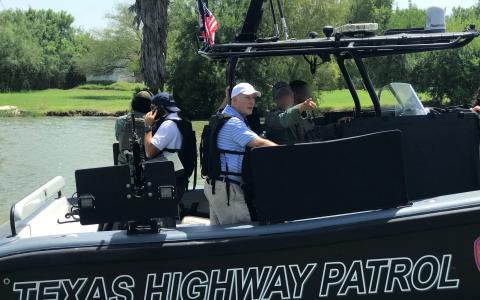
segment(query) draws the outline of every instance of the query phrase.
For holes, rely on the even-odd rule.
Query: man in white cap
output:
[[[252,148],[272,146],[278,146],[274,142],[260,137],[246,125],[245,118],[251,114],[255,105],[255,98],[262,95],[253,86],[247,83],[240,83],[232,89],[230,104],[223,109],[222,114],[231,116],[218,133],[217,144],[219,149],[221,149],[220,160],[221,175],[220,177],[207,180],[204,191],[210,205],[210,221],[212,225],[219,224],[231,224],[251,221],[249,210],[245,200],[244,193],[241,187],[244,182],[242,178],[242,166],[245,152],[247,147]]]

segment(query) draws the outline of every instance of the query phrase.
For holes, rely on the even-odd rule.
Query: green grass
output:
[[[334,91],[322,91],[319,97],[316,97],[320,110],[335,110],[350,109],[354,107],[354,103],[351,95],[349,90],[336,90]],[[373,104],[367,91],[361,90],[357,91],[360,100],[361,108],[372,108]],[[382,94],[382,99],[381,106],[392,106],[396,104],[396,100],[389,93]],[[418,95],[423,102],[429,98],[426,94],[418,93]]]
[[[316,98],[318,102],[320,110],[335,110],[348,109],[354,107],[354,103],[350,93],[348,90],[338,90],[334,91],[325,91],[321,92],[320,96]],[[365,91],[358,91],[359,96],[362,107],[371,107],[372,103],[367,92]]]
[[[40,91],[9,93],[0,93],[0,106],[9,105],[15,106],[20,110],[28,115],[44,115],[49,112],[88,111],[93,111],[109,113],[114,113],[120,111],[128,111],[133,91],[107,90],[90,90],[75,88],[76,89],[64,90],[52,89]]]

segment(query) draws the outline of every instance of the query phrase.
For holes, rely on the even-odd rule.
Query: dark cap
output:
[[[288,95],[293,94],[293,93],[288,83],[284,82],[278,82],[273,86],[272,91],[272,95],[274,100],[276,100],[285,96],[286,95]]]
[[[173,112],[177,112],[181,110],[176,106],[176,105],[175,101],[171,95],[165,92],[162,92],[157,94],[152,98],[151,102],[153,105],[162,106],[168,111]]]
[[[144,90],[139,92],[134,95],[134,98],[142,98],[146,99],[151,100],[151,99],[153,95],[148,91]]]

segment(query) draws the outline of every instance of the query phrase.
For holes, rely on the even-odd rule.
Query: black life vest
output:
[[[225,150],[218,147],[218,136],[220,131],[226,123],[233,116],[226,114],[214,114],[210,119],[208,124],[204,126],[201,139],[200,150],[200,157],[202,176],[207,177],[211,180],[216,180],[221,177],[226,177],[227,175],[242,176],[242,173],[230,172],[227,168],[224,172],[221,168],[220,154],[231,154],[244,156],[245,152]]]
[[[215,194],[215,181],[223,177],[227,185],[227,204],[230,205],[230,193],[229,184],[236,181],[228,180],[228,175],[240,176],[243,181],[241,187],[244,192],[245,200],[251,216],[252,220],[256,221],[256,213],[251,202],[252,196],[252,185],[248,161],[249,151],[239,152],[241,151],[232,151],[218,148],[218,136],[220,131],[229,119],[230,120],[233,116],[226,114],[221,114],[219,113],[214,115],[209,119],[209,123],[205,125],[202,134],[200,146],[200,158],[202,177],[207,177],[212,187],[212,193]],[[243,156],[242,167],[241,173],[231,172],[228,169],[228,165],[226,170],[222,170],[220,156],[223,154],[230,154]]]
[[[197,155],[196,136],[194,131],[190,120],[184,116],[180,116],[181,118],[180,120],[176,119],[168,119],[162,118],[157,121],[152,129],[152,135],[154,135],[164,121],[169,120],[175,123],[180,132],[182,136],[182,144],[180,149],[171,149],[165,148],[163,151],[174,153],[178,153],[179,158],[183,166],[184,170],[184,176],[187,183],[186,187],[188,188],[188,180],[192,174],[194,175],[193,182],[193,188],[194,190],[196,185],[197,169]]]

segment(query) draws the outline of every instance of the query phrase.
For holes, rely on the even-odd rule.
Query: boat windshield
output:
[[[423,115],[426,115],[428,112],[424,107],[417,95],[415,91],[411,85],[407,83],[391,83],[380,89],[379,94],[379,99],[382,106],[395,106],[395,115],[398,116]]]

